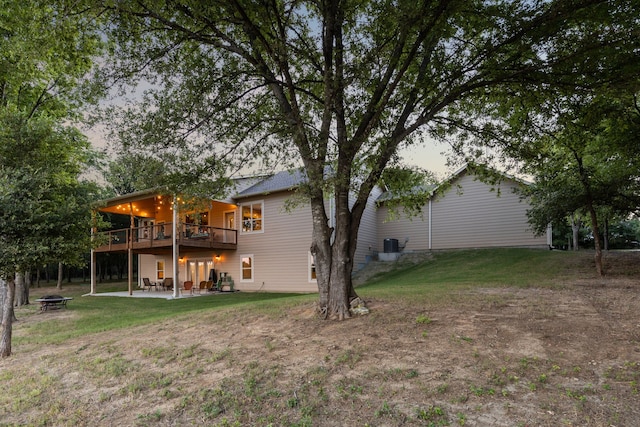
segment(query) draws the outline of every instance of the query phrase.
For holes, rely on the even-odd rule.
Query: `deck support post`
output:
[[[179,239],[178,232],[179,232],[177,224],[178,218],[178,209],[177,196],[174,195],[173,202],[172,234],[173,238],[172,246],[173,268],[174,283],[173,290],[173,297],[178,299],[179,295],[179,250],[178,245]]]
[[[90,294],[93,295],[96,293],[96,255],[95,251],[93,247],[93,242],[95,238],[95,227],[92,227],[91,232],[91,236],[92,246],[90,252]]]
[[[133,294],[132,278],[133,274],[133,244],[134,238],[133,234],[135,226],[135,221],[132,204],[130,201],[129,205],[130,209],[130,225],[129,236],[128,243],[129,241],[128,250],[128,289],[129,295]]]

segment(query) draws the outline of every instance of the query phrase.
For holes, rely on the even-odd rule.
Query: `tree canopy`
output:
[[[385,1],[214,1],[208,2],[143,0],[135,2],[103,1],[96,11],[111,20],[105,32],[112,43],[112,54],[102,74],[124,85],[145,81],[147,89],[141,103],[119,113],[115,109],[108,119],[118,125],[115,134],[129,150],[133,148],[161,159],[169,172],[189,171],[188,176],[224,177],[252,162],[265,168],[303,165],[309,182],[304,188],[313,214],[313,242],[311,250],[315,256],[321,309],[331,317],[349,317],[348,302],[355,295],[351,275],[359,225],[371,190],[379,183],[385,169],[399,165],[398,150],[429,135],[444,140],[456,134],[461,147],[467,147],[472,137],[485,144],[503,140],[517,116],[519,98],[532,93],[551,98],[556,90],[586,90],[612,78],[613,71],[630,63],[636,53],[638,1],[559,0],[539,1],[485,1],[459,0]],[[336,226],[330,229],[324,200],[330,193],[335,199]],[[331,166],[335,174],[326,177],[326,166]]]
[[[0,276],[6,278],[9,289],[3,310],[0,352],[4,358],[12,352],[10,345],[14,274],[51,261],[62,261],[69,264],[81,263],[83,252],[89,248],[91,219],[90,202],[96,189],[95,185],[79,180],[80,176],[93,157],[89,142],[73,125],[73,120],[79,117],[79,107],[88,94],[81,90],[81,83],[91,69],[93,57],[98,54],[101,42],[90,17],[63,1],[54,3],[36,0],[5,0],[0,3]]]
[[[64,1],[54,6],[42,1],[4,1],[1,9],[0,64],[0,96],[2,107],[0,111],[0,175],[2,179],[2,204],[0,208],[0,235],[3,241],[2,272],[8,274],[44,261],[55,254],[70,262],[77,261],[82,254],[63,249],[68,243],[86,235],[86,228],[79,234],[80,228],[87,224],[86,217],[89,213],[87,199],[93,190],[90,185],[81,183],[77,180],[94,158],[89,142],[69,121],[78,117],[80,103],[86,98],[79,86],[91,68],[93,56],[97,54],[100,43],[97,33],[89,31],[89,17],[67,8]],[[85,221],[78,223],[81,215],[85,215]]]

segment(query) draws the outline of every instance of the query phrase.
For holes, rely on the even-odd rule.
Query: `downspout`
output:
[[[178,205],[176,196],[174,196],[173,201],[173,211],[172,230],[172,234],[173,238],[172,245],[173,269],[174,273],[173,298],[179,298],[179,259],[178,236],[178,229],[177,225],[178,217]]]
[[[428,246],[429,250],[432,250],[432,201],[430,197],[428,207],[429,215],[428,213],[429,218],[428,225]]]

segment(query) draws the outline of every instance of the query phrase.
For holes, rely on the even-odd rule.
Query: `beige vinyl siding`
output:
[[[309,205],[302,205],[289,212],[284,211],[285,200],[292,195],[289,191],[241,200],[241,204],[264,201],[263,222],[264,231],[257,233],[238,233],[238,249],[234,252],[226,252],[220,262],[216,262],[216,270],[230,273],[237,288],[241,290],[252,291],[261,290],[279,292],[317,292],[317,285],[313,282],[309,282],[308,271],[308,253],[311,245],[312,225],[311,213]],[[254,282],[241,282],[241,275],[240,259],[242,255],[253,255],[254,267]]]
[[[224,213],[232,210],[236,209],[237,206],[219,202],[213,201],[209,216],[209,225],[215,227],[225,228],[224,219]]]
[[[384,245],[384,239],[389,238],[393,238],[398,239],[400,245],[404,245],[406,239],[409,238],[404,249],[406,251],[410,251],[425,250],[429,249],[429,240],[428,235],[429,219],[428,204],[423,207],[421,215],[409,218],[403,213],[401,209],[390,218],[389,213],[389,208],[382,206],[377,210],[378,232],[378,239],[377,250],[383,253]]]
[[[527,222],[526,211],[530,206],[513,191],[520,184],[508,178],[495,188],[478,180],[471,175],[463,173],[453,181],[443,195],[437,196],[422,208],[422,217],[408,218],[400,211],[392,221],[388,219],[388,208],[383,206],[378,209],[378,251],[383,252],[383,242],[385,238],[397,238],[400,245],[409,237],[405,251],[486,247],[546,247],[546,237],[535,237]],[[429,221],[431,221],[431,246],[429,239]]]
[[[377,187],[375,187],[370,196],[362,218],[358,234],[358,238],[356,252],[354,258],[354,271],[364,267],[368,260],[367,257],[373,255],[377,249],[377,217],[375,200],[380,196],[381,190]]]
[[[489,247],[546,246],[546,239],[542,237],[535,237],[527,222],[526,212],[528,204],[521,201],[519,195],[513,192],[518,184],[511,180],[505,180],[495,188],[465,173],[452,183],[451,188],[442,196],[435,199],[432,205],[432,249]]]
[[[140,285],[143,278],[148,278],[152,281],[158,281],[157,277],[156,262],[158,260],[164,261],[164,278],[174,278],[173,269],[173,263],[171,255],[156,255],[140,254],[138,261],[138,280]],[[183,276],[179,280],[184,281]]]

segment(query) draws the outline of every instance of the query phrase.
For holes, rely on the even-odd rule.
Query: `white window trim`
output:
[[[244,254],[239,257],[240,265],[240,270],[239,274],[240,282],[249,283],[253,283],[255,280],[255,259],[253,254]],[[244,279],[243,275],[244,267],[243,269],[243,264],[242,262],[243,258],[250,258],[251,260],[251,279]]]
[[[316,268],[316,278],[312,278],[312,266],[316,266],[315,265],[314,257],[310,251],[308,253],[308,282],[311,283],[317,283],[317,265]]]
[[[227,228],[228,224],[226,223],[227,215],[228,214],[233,214],[234,224],[235,229],[237,230],[237,209],[234,209],[230,210],[226,210],[222,212],[222,221],[223,227],[221,228]]]
[[[256,200],[249,202],[241,203],[239,206],[239,223],[237,227],[241,234],[245,235],[252,234],[257,234],[264,233],[265,225],[265,219],[264,200]],[[257,230],[245,231],[243,225],[243,207],[249,206],[253,212],[253,205],[257,204],[261,204],[261,229]]]

